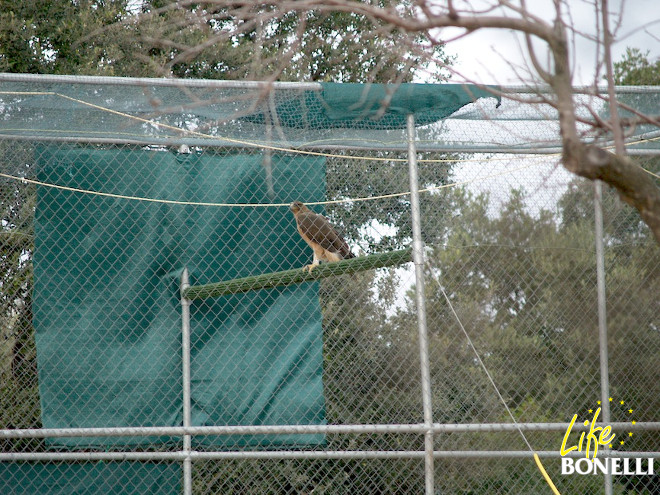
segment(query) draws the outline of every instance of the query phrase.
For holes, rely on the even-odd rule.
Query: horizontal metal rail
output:
[[[279,90],[283,89],[292,90],[305,90],[320,91],[323,86],[319,83],[282,82],[260,81],[219,80],[172,78],[151,78],[104,76],[65,75],[47,74],[34,74],[0,73],[0,82],[23,82],[37,84],[87,84],[98,85],[150,87],[171,87],[233,89],[261,89],[265,88]]]
[[[261,146],[275,146],[278,142],[253,141],[251,145],[235,142],[225,136],[210,136],[206,138],[191,138],[184,136],[154,136],[146,135],[141,139],[119,138],[103,138],[82,136],[73,131],[73,135],[68,137],[56,136],[45,136],[42,129],[34,129],[32,134],[14,134],[6,130],[0,130],[0,139],[19,141],[67,143],[79,143],[105,145],[151,146],[176,146],[183,144],[194,146],[251,149],[257,149]],[[469,145],[452,146],[448,145],[430,146],[421,144],[418,148],[419,152],[451,153],[455,154],[462,153],[497,155],[506,154],[529,155],[555,155],[561,153],[561,148],[556,146],[545,148],[528,146],[516,148],[502,148],[496,152],[486,146],[477,147]],[[371,152],[373,148],[366,146],[343,146],[324,144],[296,144],[284,143],[280,145],[288,149],[291,153],[308,151],[329,153],[346,150]],[[398,152],[404,152],[406,148],[405,140],[400,142],[381,147],[384,151]],[[653,155],[660,154],[660,150],[638,150],[628,147],[628,153]]]
[[[44,136],[41,130],[36,130],[35,134],[29,135],[13,134],[0,130],[0,139],[19,141],[69,143],[79,143],[103,145],[154,146],[164,147],[185,144],[195,146],[252,149],[257,149],[262,145],[271,145],[275,143],[254,142],[252,146],[226,141],[224,136],[212,137],[204,140],[194,139],[147,136],[142,139],[110,138],[94,138],[76,135],[70,137]],[[418,147],[418,152],[428,152],[454,154],[480,154],[497,156],[506,155],[532,156],[537,155],[559,155],[562,151],[561,147],[553,146],[547,148],[535,147],[501,148],[495,152],[485,147],[463,146],[458,147],[444,146],[425,146],[421,143]],[[343,146],[317,144],[313,145],[298,145],[291,147],[290,152],[305,151],[323,152],[344,151],[348,150],[369,152],[372,148],[365,146]],[[634,145],[626,144],[626,153],[636,156],[655,156],[660,155],[660,149],[638,148]],[[399,145],[382,148],[390,152],[405,151],[406,143],[402,141]],[[479,162],[479,157],[472,157],[472,162]]]
[[[425,455],[424,451],[341,450],[331,451],[238,451],[216,452],[190,451],[152,452],[44,452],[22,453],[0,453],[0,462],[31,462],[92,461],[182,461],[188,458],[192,460],[214,460],[241,459],[246,460],[291,459],[422,459]],[[461,451],[433,451],[434,458],[531,458],[535,453],[544,458],[558,458],[562,457],[559,451],[499,450],[465,450]],[[607,456],[611,458],[660,458],[660,452],[624,452],[610,451]],[[572,451],[563,457],[585,457],[584,453]]]
[[[184,427],[180,426],[146,427],[68,428],[20,429],[0,429],[0,439],[16,438],[52,438],[150,436],[180,436],[187,435],[196,436],[221,435],[304,434],[425,434],[430,428],[423,424],[381,424],[377,425],[254,425],[200,426]],[[446,424],[434,423],[430,430],[434,433],[508,432],[519,431],[566,431],[571,423],[506,423]],[[614,422],[609,424],[597,423],[600,427],[611,426],[613,430],[640,431],[660,430],[660,422],[637,422],[633,424],[625,422]],[[572,431],[588,431],[590,427],[580,423],[572,426]]]
[[[96,84],[130,86],[147,86],[187,87],[247,89],[268,87],[278,89],[318,90],[322,89],[322,84],[311,82],[283,82],[259,81],[220,80],[177,78],[158,78],[103,76],[77,75],[38,74],[0,73],[0,82],[60,83],[71,84]],[[506,85],[497,87],[503,95],[520,93],[541,94],[553,93],[550,86],[542,86]],[[597,94],[607,94],[607,88],[603,86],[594,87],[590,85],[573,87],[573,93],[578,94],[592,95]],[[653,91],[654,86],[615,86],[616,93],[638,94]]]

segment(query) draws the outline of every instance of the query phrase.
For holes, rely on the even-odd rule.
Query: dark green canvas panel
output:
[[[318,283],[306,283],[300,285],[221,297],[210,306],[199,309],[193,336],[192,362],[193,374],[192,398],[194,405],[192,421],[197,425],[230,424],[319,424],[324,421],[323,408],[319,400],[323,395],[320,356],[322,344],[318,304],[304,305],[300,301],[318,301]],[[220,443],[228,446],[235,443],[242,445],[269,445],[268,437],[245,437],[199,438],[201,443]],[[289,444],[318,443],[319,437],[315,435],[277,436],[278,441]],[[296,338],[290,338],[291,327],[296,329]],[[227,376],[241,378],[227,381]],[[273,320],[282,323],[273,326]],[[219,329],[210,333],[207,329]]]
[[[94,495],[102,494],[123,495],[172,495],[180,493],[181,479],[181,470],[180,463],[164,463],[136,462],[128,463],[97,462],[76,464],[62,463],[0,463],[0,492],[4,495]]]
[[[34,313],[43,425],[48,428],[73,427],[180,425],[182,421],[181,348],[181,314],[178,293],[180,275],[184,266],[189,268],[193,285],[302,266],[309,256],[308,250],[296,231],[292,215],[285,207],[228,207],[168,204],[100,196],[49,187],[37,188]],[[303,284],[286,288],[261,291],[194,303],[191,311],[193,420],[195,425],[256,424],[317,424],[324,421],[321,315],[316,284]],[[160,151],[45,147],[40,150],[39,179],[49,183],[121,195],[198,202],[245,203],[285,203],[298,199],[321,201],[325,195],[324,159],[293,156],[273,156],[272,198],[260,155],[178,154]],[[82,439],[58,439],[57,444],[80,446],[150,444],[174,439],[160,438]],[[323,442],[323,436],[295,436],[252,439],[217,440],[221,445],[246,444],[305,444]]]

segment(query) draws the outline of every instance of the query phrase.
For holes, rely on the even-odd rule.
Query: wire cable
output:
[[[223,207],[288,207],[290,203],[231,203],[209,202],[198,202],[179,200],[173,200],[118,194],[60,185],[43,181],[10,175],[11,174],[0,173],[0,177],[25,183],[58,189],[66,191],[120,199],[177,205]],[[499,172],[471,179],[420,189],[419,192],[426,193],[476,182],[504,175],[528,168],[538,164],[532,163],[517,168]],[[377,200],[404,196],[409,195],[409,191],[372,196],[312,202],[305,203],[311,205],[325,205]]]
[[[533,448],[523,432],[509,407],[498,388],[495,382],[482,359],[473,342],[455,310],[451,301],[443,287],[432,269],[429,262],[426,260],[426,265],[433,278],[444,297],[451,311],[463,333],[478,362],[486,375],[501,402],[523,440],[533,455],[535,462],[543,477],[555,495],[561,495],[542,464],[540,458]]]

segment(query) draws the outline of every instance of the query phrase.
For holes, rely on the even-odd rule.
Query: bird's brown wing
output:
[[[308,211],[306,212],[300,212],[297,216],[298,227],[303,237],[308,239],[313,243],[319,245],[326,250],[340,255],[342,259],[350,258],[354,257],[345,241],[338,233],[331,224],[324,216]]]

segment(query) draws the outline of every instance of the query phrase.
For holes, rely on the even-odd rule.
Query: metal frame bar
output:
[[[322,90],[322,83],[306,82],[245,81],[197,79],[102,76],[41,74],[0,73],[0,82],[52,83],[136,86],[194,87],[211,88],[264,88],[285,89]],[[527,93],[536,94],[540,93],[545,94],[552,93],[552,87],[546,86],[502,85],[498,89],[502,95]],[[607,93],[607,87],[603,85],[597,87],[587,86],[573,86],[574,94],[594,95]],[[648,86],[615,86],[616,93],[638,93],[648,90]]]
[[[0,429],[0,439],[43,438],[105,437],[140,436],[169,436],[174,437],[187,435],[194,436],[224,435],[301,434],[422,434],[430,430],[435,434],[444,433],[514,432],[519,430],[540,432],[565,431],[571,423],[565,422],[547,422],[543,423],[466,423],[453,424],[435,423],[429,426],[423,423],[411,424],[297,425],[250,425],[204,426],[104,427],[95,428],[27,429]],[[614,422],[610,423],[598,422],[596,426],[610,426],[614,429],[624,429],[632,431],[660,431],[660,421],[658,422],[636,422],[634,425],[628,422]],[[573,431],[588,431],[589,427],[581,423],[577,423],[572,426]]]
[[[263,451],[242,451],[208,452],[197,451],[185,452],[181,451],[161,452],[86,452],[0,453],[0,462],[24,462],[99,461],[184,461],[189,458],[194,461],[203,460],[228,460],[232,459],[259,460],[313,459],[317,460],[334,459],[426,459],[426,451],[384,451],[380,450],[352,451]],[[470,450],[468,451],[433,451],[433,458],[533,458],[534,453],[528,450],[502,451]],[[647,452],[627,451],[625,452],[613,452],[607,457],[614,458],[660,458],[660,452]],[[542,458],[562,458],[560,451],[535,451]],[[563,457],[584,458],[584,453],[571,452]]]
[[[146,136],[142,139],[112,138],[103,138],[80,136],[67,137],[55,136],[11,134],[0,132],[0,139],[35,142],[33,141],[64,143],[74,143],[140,146],[144,147],[148,146],[163,147],[185,144],[185,137],[174,140],[163,138]],[[502,148],[497,151],[484,147],[434,147],[421,145],[416,147],[420,152],[455,153],[486,154],[537,155],[555,155],[561,153],[561,148],[557,147],[539,148]],[[326,144],[294,146],[290,152],[307,151],[331,152],[341,150],[361,151],[368,152],[373,151],[374,147],[362,146],[345,146]],[[208,138],[206,143],[199,139],[186,141],[188,145],[218,148],[245,148],[257,150],[260,148],[259,144],[249,147],[229,141],[224,142],[222,136],[215,139]],[[640,154],[657,155],[660,150],[637,150],[628,147],[628,154]],[[399,152],[407,150],[407,145],[403,144],[399,146],[388,145],[381,148],[385,151]]]
[[[601,409],[603,422],[608,423],[611,418],[609,403],[610,390],[609,383],[609,368],[606,295],[604,257],[604,235],[602,201],[602,182],[597,179],[594,183],[595,243],[597,285],[596,289],[597,295],[598,319],[599,347],[601,398]],[[613,482],[611,474],[607,473],[604,476],[604,495],[613,495]],[[607,446],[603,446],[605,457],[611,452]]]
[[[123,86],[134,86],[202,88],[235,89],[291,89],[320,91],[323,86],[319,83],[277,82],[265,81],[242,81],[174,78],[150,78],[106,76],[61,75],[53,74],[34,74],[0,73],[0,82],[21,82],[41,84],[81,84]]]
[[[182,144],[185,138],[174,141],[161,138],[139,140],[135,139],[95,138],[80,136],[69,137],[12,135],[0,132],[0,139],[13,140],[17,141],[69,143],[81,143],[95,145],[123,145],[144,147],[148,146],[161,147],[176,146]],[[562,151],[560,147],[537,148],[507,148],[503,147],[496,151],[483,147],[434,147],[418,145],[417,152],[453,153],[457,154],[461,153],[491,155],[559,155]],[[373,147],[328,145],[322,144],[318,145],[304,145],[291,148],[291,154],[300,151],[331,152],[341,150],[362,151],[366,152],[373,151]],[[189,142],[188,145],[212,148],[243,148],[255,150],[260,150],[259,144],[249,147],[231,142],[223,142],[220,136],[217,141],[212,143]],[[660,149],[636,148],[632,145],[627,145],[626,150],[627,154],[635,156],[660,156]],[[406,150],[404,146],[381,147],[382,150],[394,152]],[[474,158],[473,162],[478,162],[480,158]]]
[[[433,451],[434,443],[432,401],[429,352],[428,345],[428,334],[426,318],[424,276],[424,245],[421,232],[421,213],[419,199],[417,152],[415,146],[415,120],[413,114],[408,114],[407,119],[407,131],[408,155],[412,229],[413,234],[412,247],[412,256],[415,269],[415,289],[420,360],[421,384],[424,424],[427,428],[424,434],[425,450],[425,495],[434,495],[434,460]]]
[[[185,295],[186,288],[190,287],[188,269],[184,268],[181,278],[180,287],[180,292],[182,315],[182,399],[183,417],[182,421],[184,429],[192,426],[191,417],[191,362],[190,351],[191,347],[190,340],[190,309],[191,301]],[[184,432],[183,439],[183,452],[184,456],[182,464],[183,466],[183,495],[192,495],[192,461],[191,456],[192,448],[191,435]]]

